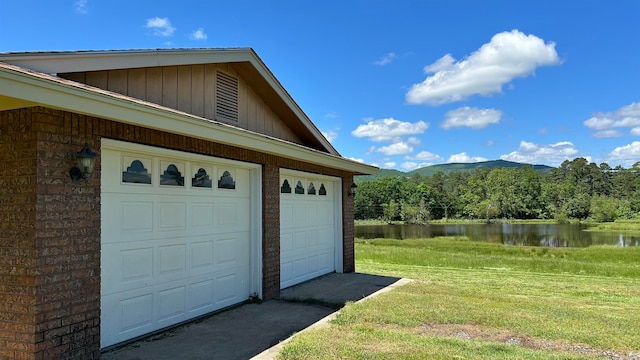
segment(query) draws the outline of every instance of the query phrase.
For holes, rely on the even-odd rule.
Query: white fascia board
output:
[[[123,69],[143,67],[187,65],[213,63],[223,63],[249,61],[249,56],[252,52],[247,48],[229,48],[227,49],[203,49],[183,50],[177,49],[135,50],[48,52],[10,53],[0,54],[0,61],[47,74]]]
[[[61,83],[25,73],[6,69],[0,69],[0,100],[3,95],[24,100],[47,107],[55,108],[144,127],[183,135],[252,150],[356,173],[373,174],[378,168],[326,153],[281,140],[205,119],[171,109],[158,107],[90,90]]]

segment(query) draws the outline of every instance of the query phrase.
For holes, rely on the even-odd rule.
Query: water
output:
[[[355,225],[355,237],[364,239],[383,238],[403,239],[424,238],[443,236],[465,236],[474,241],[481,241],[516,246],[578,247],[587,247],[593,245],[614,245],[622,247],[635,246],[640,246],[640,235],[631,235],[614,233],[588,232],[584,231],[588,226],[580,224],[454,224],[450,225],[432,224],[428,225]]]

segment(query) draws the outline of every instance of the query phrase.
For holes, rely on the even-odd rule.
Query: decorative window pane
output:
[[[287,179],[285,179],[281,187],[281,193],[288,193],[290,194],[292,189]]]
[[[175,164],[170,164],[163,173],[160,177],[160,185],[180,186],[184,186],[184,178],[180,172]]]
[[[301,181],[298,181],[296,186],[295,189],[295,194],[305,194],[305,190],[303,185]]]
[[[314,185],[313,182],[310,182],[307,192],[307,194],[311,195],[315,195],[316,194],[316,190]]]
[[[195,187],[211,188],[212,186],[212,181],[204,168],[199,168],[197,172],[192,179],[192,186]]]
[[[131,164],[122,174],[122,182],[126,183],[130,183],[151,184],[151,176],[140,160],[135,160],[131,162]]]
[[[327,193],[324,184],[321,184],[319,191],[319,195],[322,196],[326,196]]]
[[[221,177],[218,182],[218,188],[223,189],[235,189],[235,182],[229,171],[224,171],[223,175]]]

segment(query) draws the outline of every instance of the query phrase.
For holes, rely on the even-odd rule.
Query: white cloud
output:
[[[330,142],[333,142],[338,137],[338,133],[334,131],[321,131],[322,135]]]
[[[167,18],[154,17],[156,18],[147,19],[146,28],[153,29],[155,35],[165,37],[172,36],[176,29],[172,26],[170,20]]]
[[[339,117],[337,113],[335,112],[330,112],[324,115],[326,116],[324,117],[329,118],[337,118]]]
[[[87,14],[88,12],[87,5],[88,1],[86,0],[77,0],[76,2],[75,0],[74,6],[77,13],[83,14]]]
[[[356,137],[361,138],[366,137],[375,142],[387,142],[396,141],[403,136],[419,134],[423,133],[428,129],[429,125],[423,121],[419,121],[415,123],[405,122],[391,118],[380,119],[376,120],[368,118],[366,124],[359,125],[351,134]]]
[[[203,28],[200,28],[196,30],[189,35],[189,38],[193,40],[206,40],[208,37]]]
[[[407,154],[413,152],[413,148],[405,142],[399,142],[386,146],[382,146],[375,151],[389,156],[394,155],[400,155]]]
[[[640,141],[635,141],[630,144],[623,146],[615,148],[608,156],[610,162],[616,162],[616,165],[631,166],[636,162],[640,160]]]
[[[528,35],[516,30],[509,32],[504,32],[494,35],[489,43],[484,44],[477,50],[462,60],[458,61],[451,55],[447,54],[432,64],[425,67],[424,71],[428,76],[422,83],[414,84],[406,95],[407,103],[418,104],[438,105],[463,100],[475,94],[486,96],[502,92],[502,86],[517,78],[522,78],[531,75],[538,67],[556,65],[561,63],[555,48],[555,42],[545,43],[544,40],[533,35]]]
[[[596,132],[592,134],[592,137],[597,138],[608,138],[619,137],[623,135],[622,133],[617,130],[613,129],[607,129],[609,130],[604,130]]]
[[[486,161],[489,160],[483,157],[474,157],[468,156],[466,152],[462,152],[460,153],[451,155],[447,161],[449,163],[468,163]]]
[[[631,128],[630,133],[632,135],[640,135],[640,103],[632,103],[632,104],[624,106],[616,111],[607,113],[594,113],[591,118],[583,122],[584,125],[589,128],[597,131],[591,136],[598,138],[618,137],[623,135],[615,128]]]
[[[365,163],[365,161],[363,159],[359,158],[357,158],[349,157],[348,159],[361,163]]]
[[[491,109],[480,109],[478,108],[465,106],[454,110],[448,111],[445,116],[446,117],[445,121],[440,124],[440,127],[447,130],[454,127],[469,127],[473,129],[483,129],[493,124],[497,124],[500,122],[502,115],[502,111]]]
[[[388,53],[378,60],[374,62],[375,65],[382,66],[386,65],[394,61],[397,57],[398,56],[394,53]]]
[[[382,165],[383,169],[384,168],[390,169],[395,167],[396,165],[396,163],[394,162],[387,162]]]
[[[410,171],[425,167],[433,164],[431,163],[420,163],[412,162],[407,162],[401,163],[399,167],[405,171]]]
[[[419,138],[415,137],[410,137],[406,140],[408,144],[416,146],[421,144],[421,140]]]
[[[444,159],[440,156],[432,153],[428,151],[423,151],[413,156],[405,156],[405,160],[414,160],[427,161],[431,161],[438,162],[443,160]]]
[[[575,158],[579,151],[573,143],[567,141],[546,145],[540,145],[525,141],[521,141],[520,146],[517,150],[505,155],[500,156],[500,159],[510,161],[533,164],[548,164],[553,166],[557,166],[565,160],[570,160]]]
[[[482,145],[489,147],[493,146],[494,144],[495,146],[495,142],[493,140],[489,140],[487,141]]]

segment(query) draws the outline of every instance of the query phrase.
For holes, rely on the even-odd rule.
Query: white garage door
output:
[[[281,288],[285,288],[321,275],[336,271],[342,272],[342,252],[341,191],[341,180],[337,178],[324,176],[281,169],[280,189],[281,193],[280,215],[281,227],[280,243],[281,253]]]
[[[259,217],[259,171],[254,165],[103,139],[102,150],[102,165],[101,318],[101,348],[149,333],[246,300],[252,292],[260,293],[259,238],[256,221]]]

